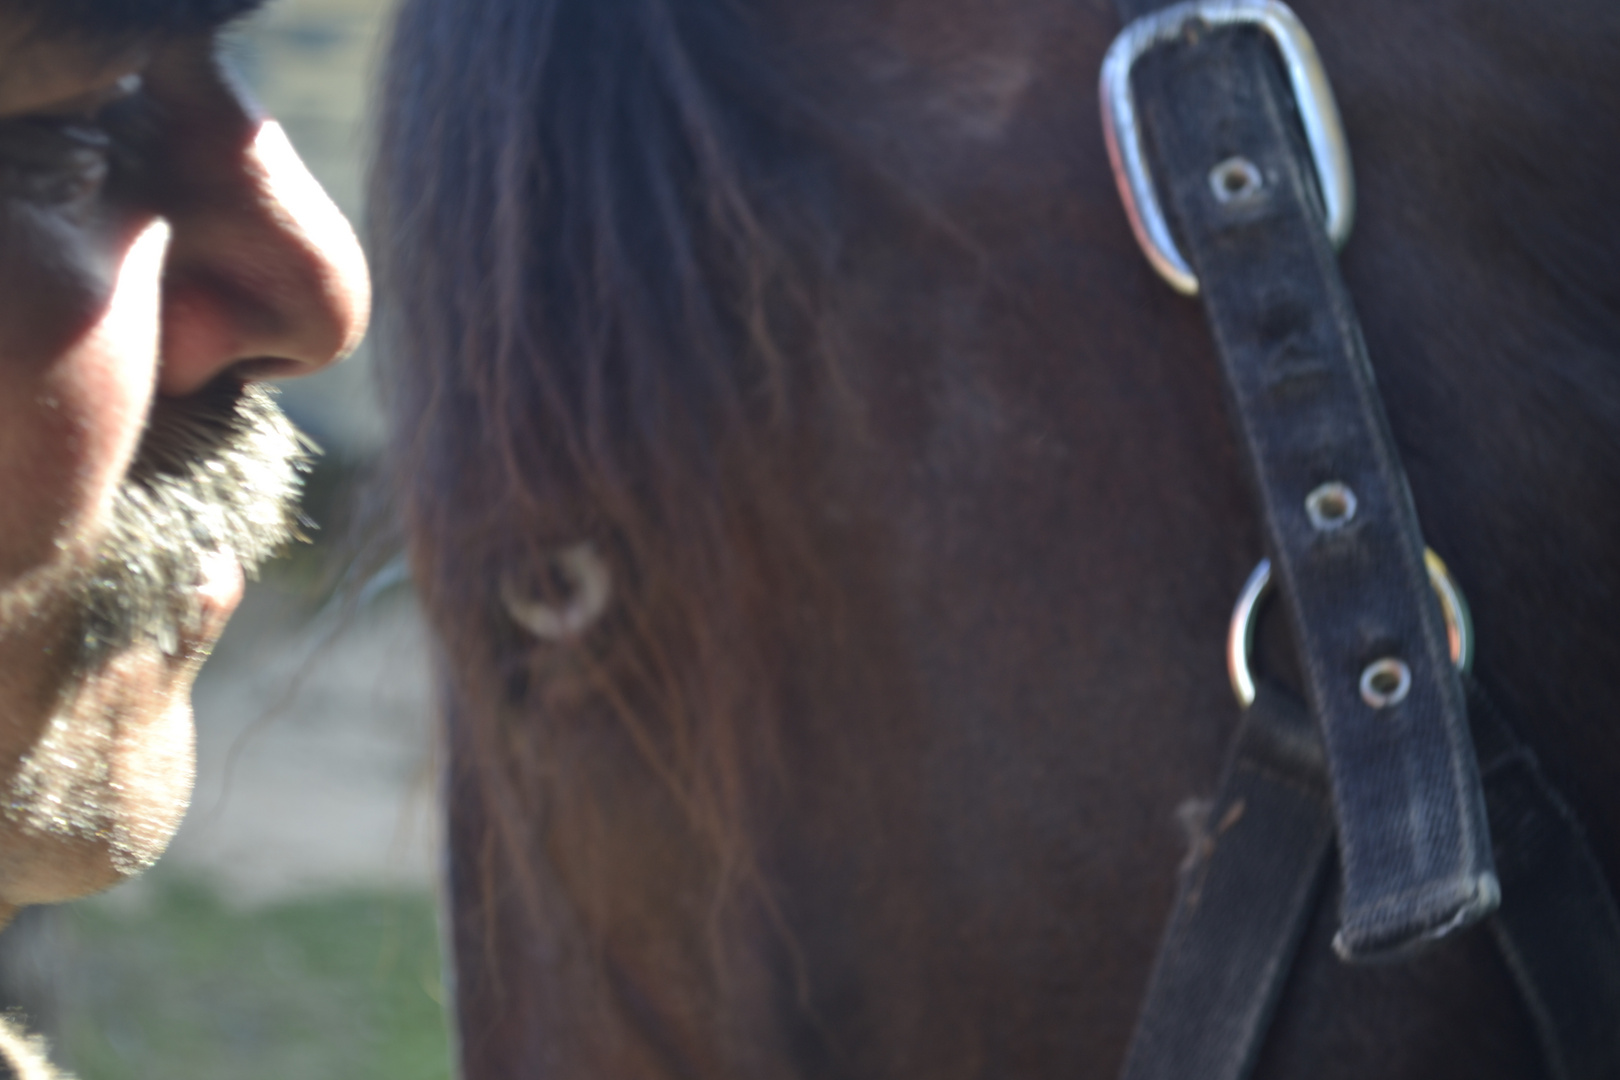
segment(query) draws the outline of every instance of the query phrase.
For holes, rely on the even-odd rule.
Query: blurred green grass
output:
[[[444,1080],[451,1075],[433,903],[427,896],[373,892],[334,895],[245,910],[234,908],[199,880],[164,875],[159,869],[137,903],[91,900],[64,911],[56,977],[63,1004],[55,1056],[82,1080],[219,1080],[328,1080]]]

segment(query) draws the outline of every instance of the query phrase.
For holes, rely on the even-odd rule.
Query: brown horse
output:
[[[1162,285],[1139,254],[1116,198],[1098,121],[1095,77],[1118,22],[1103,0],[406,0],[389,65],[376,195],[398,464],[417,579],[442,638],[451,759],[450,897],[463,1063],[468,1077],[1114,1077],[1117,1073],[1189,840],[1180,825],[1213,790],[1237,717],[1222,664],[1226,616],[1262,545],[1200,308]],[[1445,557],[1473,603],[1479,679],[1514,719],[1580,817],[1613,886],[1620,878],[1620,198],[1620,7],[1607,0],[1367,0],[1353,6],[1298,0],[1334,82],[1355,159],[1360,219],[1342,258],[1429,545]],[[1487,936],[1471,930],[1400,966],[1350,967],[1332,957],[1333,903],[1316,914],[1257,1070],[1260,1077],[1498,1078],[1544,1076],[1527,1014]]]

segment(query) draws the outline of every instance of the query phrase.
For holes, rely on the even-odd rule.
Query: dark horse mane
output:
[[[833,146],[769,63],[757,37],[729,0],[543,0],[446,8],[406,3],[384,89],[391,100],[461,99],[466,71],[478,71],[480,89],[470,114],[396,108],[381,131],[382,170],[373,200],[381,282],[398,301],[389,328],[389,395],[398,433],[393,450],[421,593],[441,632],[452,707],[501,852],[485,853],[520,878],[532,917],[579,919],[588,937],[595,912],[559,913],[533,866],[548,842],[579,907],[611,903],[591,861],[588,823],[644,796],[601,785],[590,756],[636,758],[640,775],[708,853],[709,865],[672,876],[717,925],[737,887],[761,901],[747,830],[756,791],[743,762],[777,759],[772,737],[788,660],[772,627],[809,616],[828,592],[801,510],[808,493],[783,485],[777,472],[838,380],[815,316],[833,258],[828,197]],[[543,600],[564,601],[570,587],[554,566],[559,550],[590,540],[611,566],[615,600],[607,622],[566,641],[540,641],[514,626],[499,597],[503,575]],[[580,842],[563,852],[546,826],[561,819]]]
[[[373,210],[397,479],[417,584],[440,638],[452,760],[452,891],[481,903],[456,914],[458,947],[479,942],[493,989],[463,987],[462,1023],[481,1007],[561,1018],[507,1060],[584,1062],[590,1075],[751,1075],[747,1033],[774,1001],[864,1012],[804,982],[800,930],[839,940],[785,897],[821,888],[768,842],[783,830],[841,870],[841,843],[868,825],[790,824],[792,775],[803,757],[843,784],[823,802],[894,811],[916,793],[880,768],[919,743],[897,718],[979,690],[952,663],[983,658],[1010,704],[977,707],[1099,802],[1028,809],[995,768],[1049,797],[1061,786],[1011,751],[984,769],[983,810],[1038,838],[1124,821],[1106,859],[1043,847],[1054,897],[1137,890],[1106,948],[1063,941],[1099,964],[1074,1005],[1120,1049],[1169,897],[1179,836],[1158,840],[1166,802],[1210,792],[1229,730],[1171,731],[1154,717],[1230,710],[1219,668],[1175,663],[1216,653],[1230,599],[1260,551],[1196,311],[1146,276],[1111,192],[1096,128],[1064,132],[1031,168],[1081,183],[1069,203],[1049,211],[1055,252],[1023,237],[992,274],[973,238],[994,231],[1021,189],[1016,159],[974,195],[906,129],[974,113],[999,76],[964,64],[957,98],[817,38],[815,63],[783,41],[824,31],[813,16],[726,0],[404,0],[388,69]],[[1421,24],[1422,36],[1380,40],[1301,0],[1339,90],[1355,152],[1402,168],[1358,174],[1367,213],[1344,259],[1428,538],[1476,601],[1482,679],[1509,711],[1538,719],[1537,753],[1579,810],[1611,874],[1620,863],[1620,806],[1601,777],[1620,764],[1620,741],[1593,741],[1611,691],[1563,675],[1620,661],[1620,571],[1574,564],[1568,552],[1604,553],[1620,541],[1620,313],[1620,133],[1604,104],[1620,101],[1617,10],[1603,2],[1540,15],[1507,0],[1413,6],[1369,0],[1370,20]],[[979,547],[962,611],[919,604],[901,614],[884,566],[956,543],[945,487],[990,474],[971,454],[986,446],[1001,468],[1072,483],[1092,512],[1004,523],[1055,538],[1021,547],[1023,578]],[[955,313],[907,319],[970,295],[1007,370],[1084,402],[1096,465],[1054,464],[1067,444],[1048,428],[1005,434],[980,400],[861,359],[843,336],[917,358],[982,389],[995,380],[943,346]],[[871,540],[847,481],[873,445],[919,452],[910,407],[920,400],[980,429],[916,464],[919,535],[867,559],[846,555]],[[565,605],[579,589],[562,556],[584,542],[610,569],[614,602],[584,633],[536,638],[512,620],[509,594]],[[858,703],[905,633],[963,642],[901,658],[935,685],[847,718],[818,702]],[[1085,549],[1116,557],[1088,580],[981,599],[1084,556],[1051,551],[1113,526],[1145,539]],[[1090,65],[1114,28],[1096,3],[1057,17]],[[846,284],[853,264],[889,290],[929,296],[892,315]],[[903,827],[873,818],[871,849],[900,866],[890,883],[909,871]],[[1050,627],[1059,616],[1002,617],[1021,612],[1096,607],[1118,632]],[[1158,545],[1185,556],[1146,589],[1128,550]],[[891,910],[853,885],[816,894],[824,910],[865,906],[880,927]],[[953,714],[942,737],[960,758],[998,743]],[[1324,967],[1299,976],[1324,1016],[1346,991]],[[1106,772],[1141,755],[1163,777],[1115,790]],[[1370,981],[1342,1026],[1404,997]],[[1061,739],[1036,721],[1080,714],[1108,720]],[[1173,420],[1157,434],[1116,431],[1109,413]],[[838,1054],[797,1029],[785,1036],[806,1062]],[[1066,1061],[1051,1023],[1018,1034]],[[881,19],[858,4],[831,4],[823,21]],[[1018,343],[1069,366],[1016,367]],[[1045,945],[1002,941],[986,901],[985,949]],[[981,857],[997,843],[988,824],[962,842]],[[1073,667],[1082,690],[1039,688]],[[1506,95],[1500,70],[1538,73]],[[1521,288],[1499,298],[1491,275],[1507,272]],[[1094,323],[1060,315],[1080,295]],[[1542,522],[1548,509],[1567,512],[1553,538]],[[942,556],[917,578],[956,572]]]

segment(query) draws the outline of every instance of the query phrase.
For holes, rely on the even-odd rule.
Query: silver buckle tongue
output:
[[[1291,9],[1276,0],[1190,0],[1137,18],[1119,34],[1108,51],[1101,70],[1100,97],[1104,135],[1115,179],[1130,225],[1149,262],[1174,289],[1188,296],[1198,294],[1199,282],[1173,240],[1147,163],[1130,77],[1136,60],[1154,47],[1177,39],[1191,23],[1216,27],[1254,25],[1266,32],[1283,59],[1314,164],[1325,208],[1327,233],[1335,246],[1342,246],[1351,231],[1354,213],[1354,188],[1348,149],[1332,91],[1311,38]]]

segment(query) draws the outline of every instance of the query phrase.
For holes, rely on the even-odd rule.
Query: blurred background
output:
[[[198,779],[191,811],[165,859],[143,878],[73,906],[26,911],[0,938],[0,996],[52,1039],[53,1057],[83,1080],[258,1078],[436,1080],[450,1076],[434,897],[438,845],[430,651],[400,565],[383,556],[355,562],[377,531],[375,467],[382,439],[368,344],[343,365],[284,387],[283,405],[327,452],[311,479],[305,512],[319,525],[314,541],[269,567],[248,596],[197,684]],[[370,98],[392,0],[277,0],[233,34],[229,49],[242,75],[352,222],[363,223],[364,158],[371,139]]]

